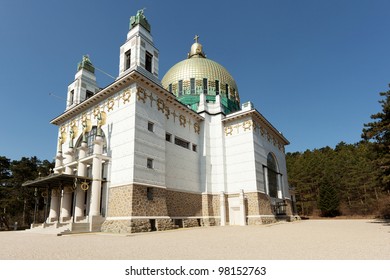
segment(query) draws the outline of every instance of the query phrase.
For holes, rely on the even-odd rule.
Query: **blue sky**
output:
[[[118,76],[119,47],[125,42],[130,16],[135,14],[138,9],[146,7],[145,14],[151,24],[154,41],[160,53],[160,80],[171,66],[186,58],[195,34],[199,35],[207,56],[225,66],[236,80],[242,102],[252,101],[257,109],[292,143],[286,149],[291,152],[328,146],[334,147],[339,142],[355,143],[359,141],[363,124],[370,121],[370,115],[381,111],[379,91],[387,91],[390,80],[390,28],[390,1],[372,0],[273,0],[208,1],[158,0],[114,0],[56,0],[0,0],[0,114],[1,120],[0,155],[19,160],[22,156],[36,156],[41,159],[54,159],[57,140],[57,127],[48,123],[64,111],[67,86],[73,81],[77,64],[84,54],[89,54],[94,65],[112,75]],[[110,78],[97,71],[98,84],[101,88],[112,82]]]

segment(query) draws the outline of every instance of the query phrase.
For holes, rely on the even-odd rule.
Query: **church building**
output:
[[[104,88],[98,88],[93,64],[88,56],[84,56],[78,65],[74,81],[68,86],[66,110],[50,122],[58,127],[58,146],[53,174],[24,184],[39,189],[47,200],[47,212],[44,225],[33,224],[31,228],[62,228],[66,231],[94,231],[127,233],[174,229],[184,227],[242,225],[260,224],[293,218],[293,194],[289,191],[285,157],[285,147],[290,142],[249,102],[241,103],[239,90],[234,79],[222,65],[206,57],[203,47],[197,35],[186,58],[172,66],[160,81],[159,74],[159,51],[154,44],[150,25],[141,9],[131,19],[126,41],[119,49],[119,73],[114,82]]]

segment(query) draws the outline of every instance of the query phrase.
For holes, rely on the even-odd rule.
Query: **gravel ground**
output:
[[[168,231],[126,235],[100,233],[78,234],[59,236],[45,234],[22,232],[0,232],[0,259],[6,260],[152,260],[243,260],[247,259],[262,260],[390,260],[390,224],[373,220],[307,220],[289,223],[277,223],[273,225],[210,227],[172,230]]]

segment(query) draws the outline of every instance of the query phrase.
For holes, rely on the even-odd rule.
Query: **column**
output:
[[[226,224],[226,204],[225,195],[223,191],[220,194],[220,224],[221,226],[225,226]]]
[[[245,226],[246,224],[246,212],[245,201],[244,190],[241,190],[239,196],[240,210],[241,218],[240,225]]]
[[[56,188],[51,190],[51,195],[50,210],[48,219],[47,220],[48,223],[54,222],[58,220],[59,214],[58,216],[59,207],[60,193],[58,189]]]
[[[50,206],[50,210],[49,215],[47,219],[47,222],[53,222],[58,220],[59,214],[59,206],[60,192],[56,189],[52,189],[51,194]],[[62,151],[60,142],[59,141],[59,146],[55,161],[55,169],[63,165],[63,161],[64,157],[62,155]],[[59,173],[59,171],[55,171],[55,173]]]
[[[61,211],[60,215],[61,221],[65,221],[70,218],[71,211],[72,197],[72,186],[64,186],[63,191],[62,189],[61,206]],[[65,153],[66,157],[66,164],[74,161],[74,152],[73,148],[69,148],[69,150]],[[73,168],[69,166],[67,166],[64,173],[67,174],[72,175],[73,173]]]
[[[97,135],[94,144],[94,150],[93,148],[94,153],[92,169],[92,177],[93,179],[91,189],[91,198],[89,214],[90,217],[96,216],[100,216],[100,205],[101,189],[102,167],[102,161],[100,157],[102,153],[103,147],[103,140],[101,136]]]
[[[84,204],[86,192],[80,188],[80,183],[82,182],[77,182],[79,183],[76,191],[75,220],[77,223],[77,218],[85,216],[84,215],[84,210],[85,206]],[[87,175],[87,166],[85,162],[83,162],[79,161],[77,171],[77,175],[82,177],[86,177]],[[88,148],[86,142],[82,142],[80,148],[78,148],[79,156],[80,160],[86,157]]]

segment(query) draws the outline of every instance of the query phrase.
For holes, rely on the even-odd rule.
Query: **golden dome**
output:
[[[201,95],[199,94],[204,93],[212,99],[216,94],[220,94],[222,98],[228,99],[230,103],[235,103],[239,107],[239,98],[237,86],[235,81],[228,71],[220,64],[207,58],[203,51],[203,48],[201,44],[197,42],[197,35],[195,38],[196,42],[192,46],[187,59],[179,62],[169,69],[162,79],[162,84],[164,88],[172,92],[179,100],[188,105],[191,105],[198,100],[194,97]]]

